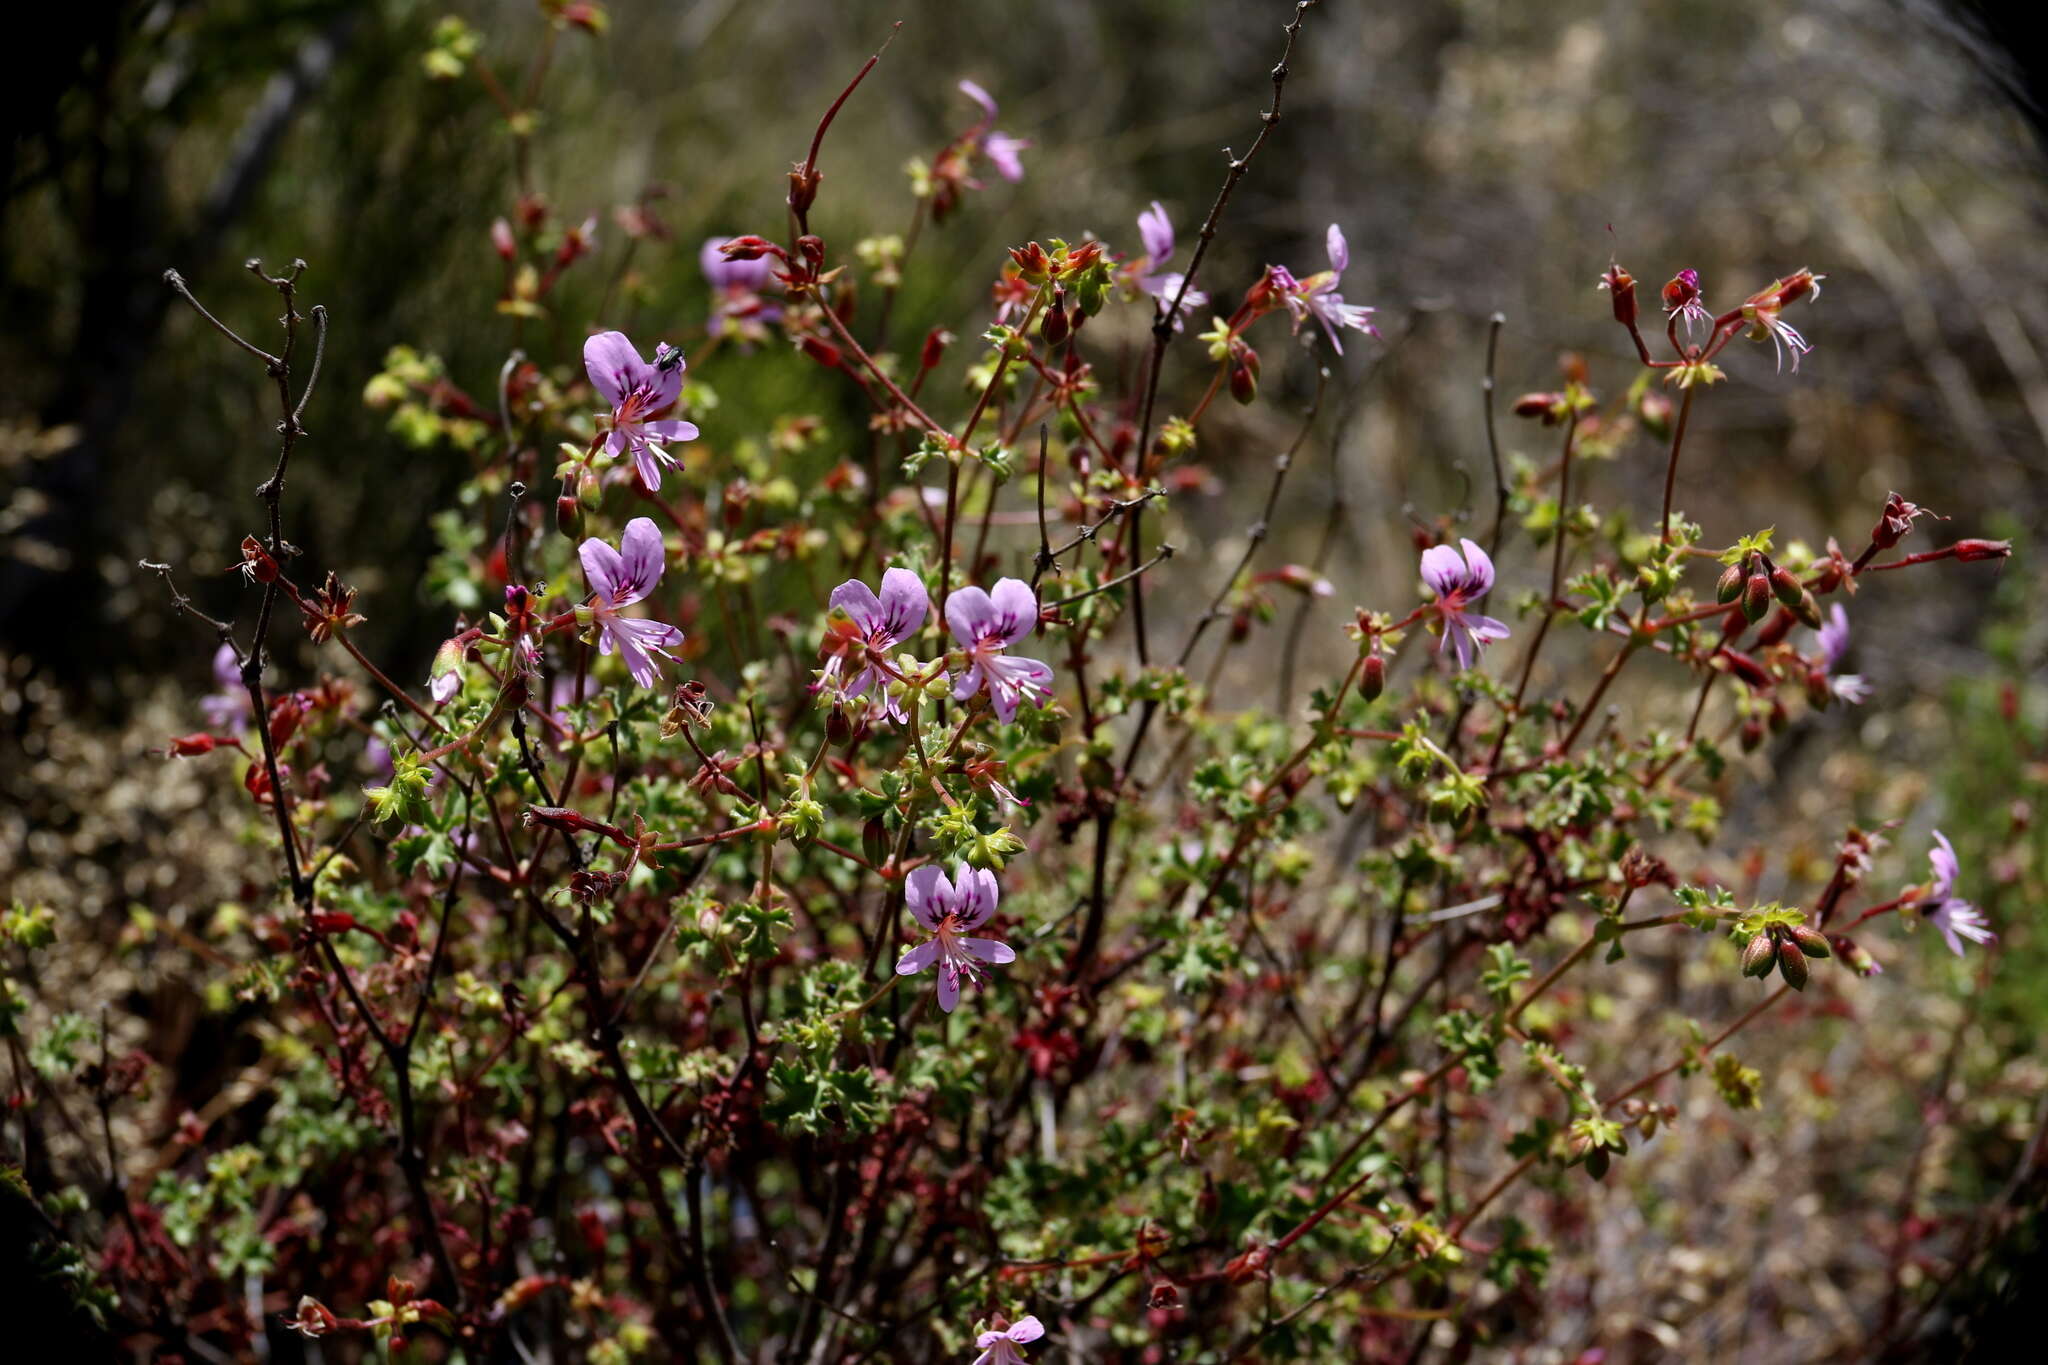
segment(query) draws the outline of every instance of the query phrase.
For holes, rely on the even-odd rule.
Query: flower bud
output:
[[[1996,541],[1984,539],[1966,539],[1956,542],[1953,548],[1957,559],[1964,561],[1974,561],[2004,559],[2011,554],[2011,541]]]
[[[1584,1164],[1588,1174],[1596,1181],[1603,1181],[1611,1166],[1611,1154],[1606,1147],[1597,1147],[1587,1153]]]
[[[1065,305],[1065,289],[1055,288],[1052,300],[1046,309],[1040,325],[1040,335],[1048,346],[1057,346],[1067,338],[1071,329]]]
[[[1746,583],[1742,606],[1745,617],[1753,624],[1761,620],[1769,609],[1772,597],[1770,580],[1765,573],[1758,571],[1750,574]]]
[[[852,728],[842,709],[836,706],[827,714],[826,727],[828,744],[834,747],[844,747],[852,736]]]
[[[1797,620],[1791,611],[1781,607],[1776,609],[1757,634],[1755,644],[1758,649],[1766,649],[1786,639]]]
[[[1741,750],[1745,753],[1753,753],[1761,746],[1764,736],[1764,730],[1761,717],[1752,716],[1745,719],[1741,725],[1738,738]]]
[[[1233,365],[1230,374],[1230,392],[1233,399],[1241,405],[1247,406],[1256,400],[1258,389],[1258,378],[1256,372],[1249,366],[1240,362]]]
[[[1772,565],[1768,574],[1769,585],[1773,594],[1781,604],[1791,608],[1796,605],[1803,591],[1801,584],[1795,576],[1781,566]]]
[[[1809,670],[1805,677],[1805,689],[1809,703],[1817,710],[1826,710],[1833,699],[1832,689],[1825,669],[1817,667]]]
[[[1811,926],[1802,924],[1787,930],[1793,940],[1807,956],[1817,958],[1829,958],[1832,954],[1826,936]]]
[[[1637,319],[1637,305],[1635,293],[1635,281],[1626,269],[1615,263],[1601,278],[1600,287],[1610,292],[1614,318],[1619,324],[1633,328]]]
[[[1789,715],[1781,701],[1774,695],[1771,700],[1771,707],[1766,721],[1769,732],[1774,735],[1782,734],[1789,727]]]
[[[513,261],[516,256],[516,243],[511,226],[505,218],[499,217],[493,223],[490,230],[491,241],[494,249],[501,259],[507,262]]]
[[[1561,396],[1555,393],[1543,392],[1531,392],[1518,397],[1513,403],[1511,411],[1515,416],[1527,419],[1541,419],[1547,426],[1556,422],[1555,412],[1561,401]]]
[[[1180,1295],[1178,1287],[1170,1281],[1161,1279],[1151,1286],[1148,1297],[1148,1307],[1154,1309],[1177,1309],[1180,1305]]]
[[[573,474],[563,479],[560,493],[555,502],[555,523],[558,533],[572,542],[578,540],[582,527],[582,507],[578,495],[577,480]]]
[[[808,357],[828,369],[836,369],[842,367],[842,357],[838,347],[832,343],[816,336],[806,335],[799,340],[799,349]]]
[[[1743,594],[1746,581],[1746,575],[1741,563],[1729,565],[1717,584],[1717,600],[1720,605],[1734,604]]]
[[[928,371],[936,367],[942,359],[946,349],[954,339],[952,334],[943,328],[935,327],[925,337],[920,356],[920,370]]]
[[[871,818],[863,825],[862,838],[863,852],[870,863],[879,868],[887,859],[890,853],[885,825],[880,815]]]
[[[1817,631],[1823,628],[1823,619],[1817,601],[1811,592],[1802,589],[1799,600],[1790,607],[1802,624]]]
[[[1809,981],[1810,973],[1806,957],[1798,945],[1792,942],[1782,942],[1778,948],[1779,973],[1783,979],[1796,990],[1803,991]]]
[[[1654,389],[1645,391],[1638,405],[1637,412],[1645,431],[1658,440],[1670,439],[1674,409],[1669,397]]]
[[[1768,931],[1760,931],[1749,940],[1742,954],[1742,974],[1746,977],[1763,977],[1769,975],[1777,955],[1777,944]]]
[[[1364,662],[1361,672],[1360,689],[1361,695],[1369,702],[1377,700],[1383,694],[1386,677],[1386,665],[1384,657],[1377,652],[1368,656]]]

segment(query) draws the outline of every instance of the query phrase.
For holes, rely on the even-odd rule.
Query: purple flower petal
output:
[[[957,912],[961,928],[974,928],[985,922],[999,906],[999,888],[993,873],[989,869],[971,867],[963,863],[955,867],[954,884],[959,904]]]
[[[951,885],[937,866],[928,864],[910,871],[905,881],[905,903],[912,916],[928,930],[936,930],[953,898]]]
[[[1428,547],[1421,555],[1420,574],[1427,585],[1440,597],[1448,597],[1455,593],[1464,580],[1465,562],[1456,550],[1446,544]]]
[[[976,103],[983,109],[988,120],[992,121],[997,115],[997,104],[984,88],[971,80],[964,79],[959,82],[958,89]]]
[[[1024,172],[1019,153],[1032,145],[1031,140],[1016,138],[1000,132],[992,132],[982,141],[983,150],[1004,180],[1014,183],[1022,180]]]
[[[1326,231],[1326,249],[1332,270],[1341,275],[1348,267],[1350,261],[1348,245],[1339,225],[1332,223]]]
[[[895,970],[897,975],[910,975],[918,973],[930,967],[938,956],[939,946],[937,939],[931,939],[906,952],[898,961]]]
[[[1034,1316],[1027,1315],[1009,1328],[1007,1335],[1012,1342],[1019,1344],[1027,1344],[1044,1336],[1045,1329],[1040,1321]]]
[[[620,405],[628,392],[639,384],[642,372],[648,368],[628,338],[618,331],[608,331],[588,337],[583,348],[586,370],[591,382],[614,408]]]
[[[1468,571],[1466,578],[1465,594],[1468,600],[1477,599],[1490,591],[1495,581],[1495,568],[1485,549],[1470,539],[1462,539],[1461,544]]]
[[[1038,602],[1031,588],[1020,579],[1005,578],[998,581],[990,596],[997,619],[997,631],[1004,644],[1012,644],[1030,635],[1038,622]]]
[[[1949,839],[1937,829],[1932,835],[1939,847],[1929,850],[1929,860],[1934,876],[1929,898],[1937,900],[1948,897],[1960,872],[1959,860]]]
[[[971,650],[981,638],[995,632],[999,619],[995,605],[987,592],[976,586],[964,586],[952,591],[945,601],[945,615],[948,626],[958,643]]]
[[[664,552],[660,532],[651,518],[639,517],[629,521],[624,530],[621,542],[621,559],[624,572],[611,601],[614,606],[622,606],[643,600],[658,584],[663,574]]]
[[[642,423],[642,429],[661,442],[685,442],[695,440],[700,436],[699,428],[691,422],[678,419],[664,419]]]
[[[979,961],[991,965],[1004,965],[1015,961],[1017,955],[1010,946],[1000,941],[974,937],[963,937],[958,940],[961,949]]]
[[[827,604],[832,609],[843,610],[864,634],[873,632],[885,622],[883,604],[866,584],[856,580],[848,580],[832,590]]]
[[[942,1012],[951,1013],[955,1007],[959,995],[960,979],[959,969],[950,963],[942,963],[939,970],[936,983],[937,998]]]
[[[1175,234],[1165,209],[1156,199],[1147,210],[1139,214],[1137,222],[1146,255],[1155,269],[1174,253]]]
[[[894,640],[900,642],[914,635],[922,626],[929,609],[929,597],[923,581],[912,571],[900,567],[887,570],[883,576],[880,597],[883,627]]]
[[[622,561],[617,551],[600,539],[594,537],[585,540],[579,547],[579,557],[588,584],[593,593],[605,604],[612,604],[620,585],[627,577]]]

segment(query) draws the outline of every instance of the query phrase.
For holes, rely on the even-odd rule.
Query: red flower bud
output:
[[[1361,695],[1369,702],[1378,699],[1384,691],[1386,675],[1386,664],[1383,656],[1376,653],[1368,656],[1362,667],[1360,686]]]
[[[493,222],[490,231],[491,240],[494,250],[506,262],[512,262],[516,256],[516,243],[511,226],[505,218],[500,217]]]
[[[2007,541],[1997,541],[1982,539],[1965,539],[1955,543],[1953,548],[1957,559],[1965,561],[2004,559],[2011,554],[2011,543]]]
[[[953,334],[942,328],[934,327],[927,335],[924,341],[920,357],[920,368],[928,372],[940,363],[946,349],[954,339]]]
[[[1614,318],[1621,325],[1633,328],[1637,319],[1637,306],[1635,294],[1635,281],[1626,269],[1615,263],[1601,278],[1600,287],[1610,292]]]
[[[1761,620],[1769,609],[1772,597],[1771,584],[1767,575],[1760,571],[1751,573],[1747,580],[1742,605],[1743,613],[1752,624]]]
[[[807,356],[828,369],[836,369],[842,367],[842,356],[837,346],[821,338],[805,334],[799,341],[799,349]]]

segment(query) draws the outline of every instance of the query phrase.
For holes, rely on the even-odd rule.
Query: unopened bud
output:
[[[1817,601],[1811,592],[1802,589],[1799,599],[1792,605],[1791,609],[1801,622],[1810,629],[1819,630],[1823,628],[1823,620]]]
[[[1717,602],[1722,605],[1728,605],[1736,602],[1743,594],[1746,578],[1742,564],[1729,565],[1717,583]]]
[[[1789,715],[1781,701],[1773,695],[1767,719],[1767,728],[1772,735],[1783,734],[1789,724]]]
[[[1810,977],[1810,971],[1805,954],[1795,942],[1782,942],[1778,950],[1779,972],[1783,979],[1796,990],[1804,991]]]
[[[578,540],[581,532],[582,510],[580,501],[570,489],[573,485],[565,482],[564,491],[555,501],[555,525],[559,534],[572,541]]]
[[[862,837],[864,855],[875,867],[880,867],[889,856],[886,828],[880,816],[870,818],[863,826]]]
[[[1777,945],[1769,932],[1758,932],[1747,943],[1741,956],[1742,974],[1746,977],[1763,977],[1769,975],[1777,954]]]
[[[1739,731],[1739,745],[1744,753],[1753,753],[1761,746],[1764,736],[1764,729],[1761,719],[1755,715],[1744,720]]]
[[[514,261],[516,254],[516,243],[511,226],[505,218],[500,217],[493,222],[490,231],[491,240],[494,250],[506,262]]]
[[[1633,327],[1637,319],[1637,306],[1635,292],[1635,281],[1626,269],[1615,263],[1602,277],[1601,286],[1610,292],[1615,320],[1623,326]]]
[[[1769,571],[1768,578],[1772,593],[1780,603],[1791,608],[1796,605],[1803,591],[1800,582],[1791,572],[1780,566],[1773,565]]]
[[[1045,311],[1040,328],[1041,336],[1048,346],[1057,346],[1067,338],[1071,329],[1065,305],[1065,290],[1055,288],[1052,301]]]
[[[935,327],[926,335],[920,355],[920,368],[929,371],[939,364],[947,348],[953,340],[953,335],[944,329]]]
[[[1555,421],[1554,413],[1560,401],[1559,394],[1543,392],[1531,392],[1518,397],[1512,406],[1513,415],[1527,419],[1542,419],[1547,426]]]
[[[1754,624],[1763,618],[1769,609],[1772,598],[1770,579],[1763,572],[1753,572],[1748,576],[1742,601],[1743,612],[1748,621]]]
[[[1807,956],[1815,958],[1827,958],[1832,955],[1830,946],[1825,935],[1812,927],[1802,924],[1787,930],[1790,936]]]
[[[1755,642],[1757,649],[1765,649],[1786,639],[1796,622],[1794,614],[1787,609],[1781,607],[1776,609],[1758,632]]]
[[[1258,377],[1251,367],[1241,362],[1232,366],[1230,377],[1230,391],[1233,399],[1241,405],[1247,406],[1256,400],[1258,389]]]
[[[1955,558],[1965,561],[2004,559],[2011,554],[2011,543],[2007,541],[1997,541],[1982,539],[1965,539],[1954,543]]]
[[[1669,398],[1657,390],[1646,390],[1638,406],[1638,416],[1644,428],[1650,435],[1659,440],[1669,439],[1674,409]]]
[[[799,348],[805,355],[828,369],[839,369],[843,363],[841,353],[836,345],[819,337],[807,335],[799,339]]]
[[[852,735],[852,728],[842,709],[835,707],[828,713],[826,724],[828,744],[837,747],[844,747]]]
[[[1152,1284],[1148,1297],[1148,1307],[1154,1309],[1177,1309],[1180,1305],[1180,1295],[1178,1287],[1170,1281],[1161,1280]]]
[[[1384,690],[1386,675],[1386,664],[1383,656],[1376,653],[1367,656],[1361,669],[1360,693],[1369,702],[1379,699]]]

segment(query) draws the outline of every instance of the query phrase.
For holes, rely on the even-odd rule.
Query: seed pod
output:
[[[1737,601],[1743,594],[1746,578],[1742,564],[1738,563],[1727,567],[1717,585],[1717,602],[1722,605],[1728,605]]]
[[[1748,942],[1742,954],[1742,972],[1745,977],[1763,977],[1769,975],[1777,954],[1776,942],[1767,931],[1760,931]]]
[[[1750,574],[1746,583],[1742,604],[1745,617],[1753,624],[1761,620],[1769,609],[1772,598],[1771,584],[1767,575],[1759,571]]]
[[[1779,972],[1785,981],[1796,990],[1803,991],[1808,983],[1810,973],[1806,957],[1798,945],[1792,942],[1782,942],[1778,949]]]
[[[1806,956],[1826,959],[1831,956],[1831,948],[1825,935],[1811,926],[1799,924],[1788,931],[1791,937],[1798,945]]]

